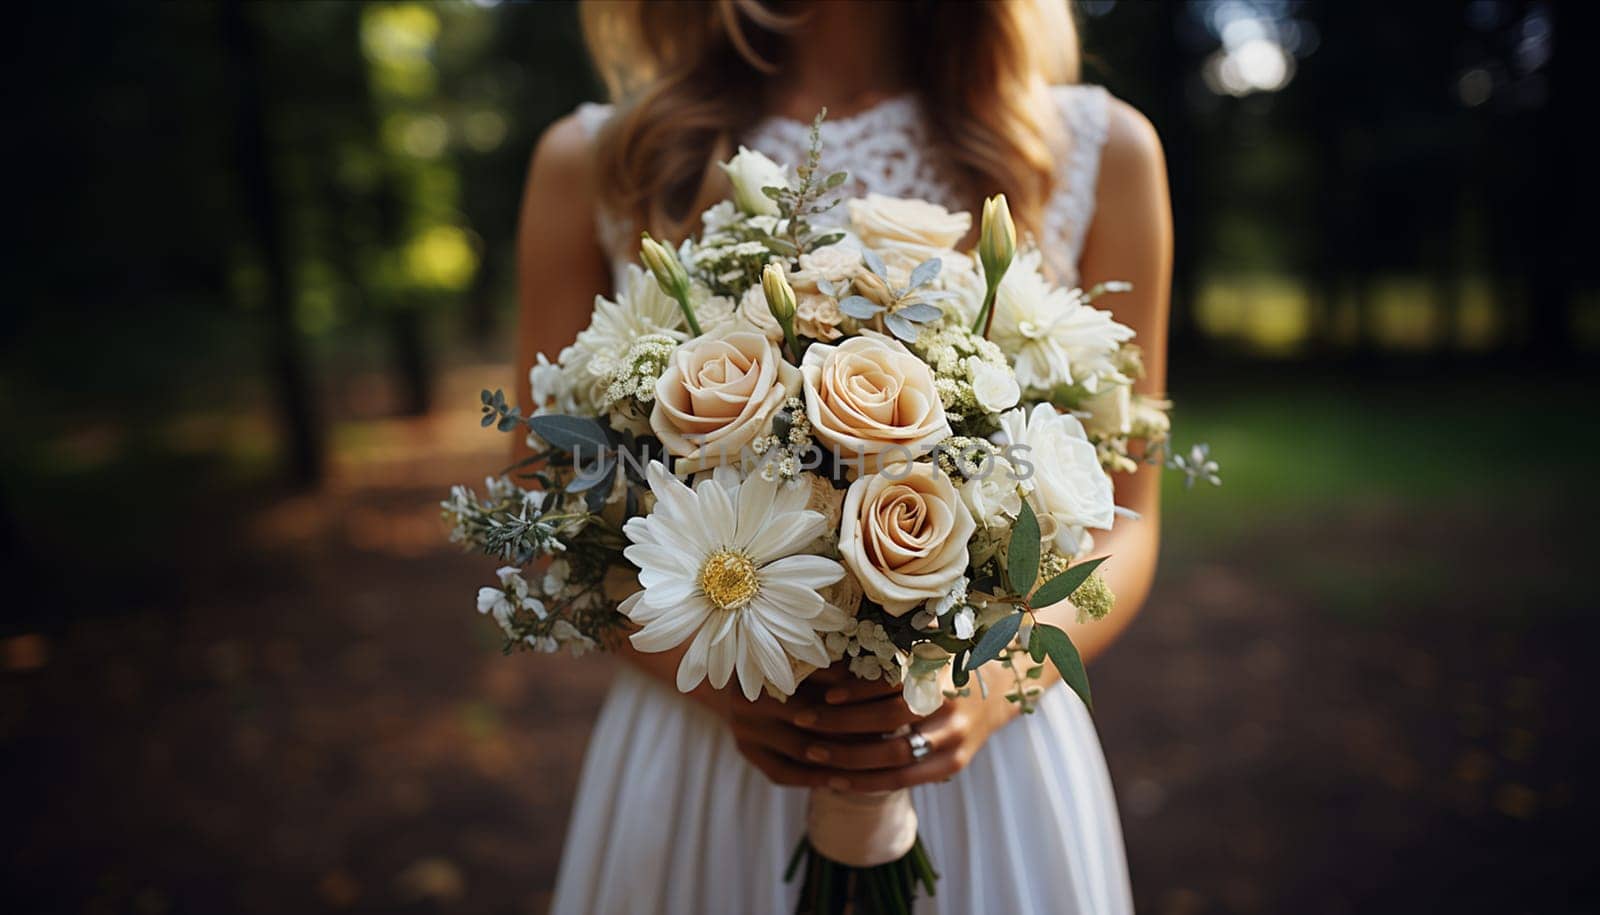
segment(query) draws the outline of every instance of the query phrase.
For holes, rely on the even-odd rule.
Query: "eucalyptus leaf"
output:
[[[982,636],[972,650],[966,666],[966,670],[972,670],[997,657],[1015,637],[1023,617],[1023,613],[1018,611],[995,622]]]
[[[487,428],[495,424],[497,419],[497,414],[493,412],[489,412],[482,417],[481,424],[482,428]]]
[[[761,192],[770,199],[777,200],[781,199],[788,191],[788,189],[780,186],[767,186],[761,188]]]
[[[1038,625],[1031,636],[1033,640],[1043,642],[1047,655],[1070,688],[1080,697],[1089,711],[1094,710],[1086,671],[1079,652],[1066,633],[1059,628],[1047,625]]]
[[[885,327],[895,336],[908,343],[914,342],[919,335],[919,331],[915,324],[903,317],[898,312],[887,316],[884,321]]]
[[[1030,601],[1031,605],[1037,607],[1048,607],[1071,596],[1107,557],[1102,557],[1094,560],[1080,563],[1055,576],[1041,586]]]
[[[898,309],[895,314],[915,323],[926,323],[942,318],[944,312],[936,306],[922,302],[917,302]]]
[[[500,420],[497,427],[499,432],[509,432],[516,428],[520,422],[520,418],[513,413],[504,415]]]
[[[768,237],[762,241],[769,250],[780,255],[788,257],[797,257],[799,252],[797,248],[791,243],[783,239],[772,237]]]
[[[848,178],[848,173],[843,171],[831,173],[824,182],[825,189],[830,190],[834,189],[842,185]]]
[[[955,654],[952,663],[952,682],[958,688],[965,687],[970,678],[970,674],[966,667],[966,661],[970,649],[963,648]]]
[[[888,271],[881,258],[877,253],[868,248],[863,248],[862,253],[863,261],[872,272],[887,281],[888,279]]]
[[[910,275],[909,282],[909,288],[915,289],[932,282],[938,275],[942,266],[942,260],[936,257],[923,262],[915,267]]]
[[[883,311],[883,307],[859,295],[853,295],[847,297],[839,302],[839,309],[846,315],[862,320],[867,320],[872,318]]]
[[[1039,566],[1041,541],[1038,521],[1030,504],[1024,499],[1021,504],[1021,510],[1012,531],[1007,556],[1007,569],[1011,587],[1020,596],[1028,595],[1037,579]]]
[[[835,287],[827,278],[819,278],[815,281],[819,291],[825,295],[830,296],[836,296],[837,294]]]
[[[539,415],[526,420],[533,431],[552,446],[558,449],[569,452],[580,449],[597,453],[604,449],[608,442],[603,428],[593,419],[559,414]]]
[[[482,389],[480,396],[482,404],[485,406],[490,406],[493,402],[493,394],[487,389]]]
[[[611,478],[616,467],[617,459],[614,453],[608,452],[603,455],[594,467],[579,472],[566,487],[566,491],[570,493],[586,492]]]
[[[846,236],[841,232],[831,232],[811,239],[811,245],[813,248],[824,247],[835,244],[843,240]],[[832,208],[831,204],[823,209]]]

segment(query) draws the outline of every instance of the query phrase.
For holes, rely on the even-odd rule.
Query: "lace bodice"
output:
[[[929,147],[927,129],[914,96],[895,96],[851,116],[826,120],[822,126],[824,166],[829,171],[844,170],[851,175],[845,190],[855,197],[871,192],[889,196],[922,198],[956,210],[965,205],[935,158],[924,154]],[[1065,129],[1068,144],[1057,161],[1055,189],[1045,208],[1043,237],[1037,240],[1057,278],[1067,284],[1076,283],[1078,258],[1093,215],[1100,157],[1108,130],[1109,94],[1099,86],[1074,85],[1054,87],[1051,92]],[[759,123],[742,139],[743,144],[790,166],[803,160],[809,144],[809,123],[775,115]],[[602,244],[615,264],[634,258],[631,235],[611,213],[596,214]],[[584,104],[576,113],[592,137],[610,115],[610,105]],[[817,222],[843,222],[846,209],[837,206]]]

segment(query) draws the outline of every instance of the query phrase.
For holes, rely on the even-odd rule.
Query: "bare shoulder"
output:
[[[1119,99],[1111,98],[1109,104],[1107,136],[1101,157],[1100,180],[1100,196],[1106,197],[1109,190],[1120,196],[1142,188],[1148,192],[1153,181],[1164,194],[1166,185],[1164,151],[1157,131],[1146,116],[1131,105]]]
[[[571,198],[579,195],[592,196],[594,163],[592,138],[577,114],[570,114],[552,123],[540,137],[531,160],[528,181],[529,194],[549,194]]]

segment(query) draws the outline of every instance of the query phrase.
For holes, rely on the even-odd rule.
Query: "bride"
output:
[[[823,107],[824,169],[849,171],[852,192],[926,199],[971,211],[985,192],[1003,191],[1061,283],[1129,280],[1135,291],[1105,300],[1143,344],[1147,371],[1139,389],[1157,395],[1163,386],[1172,238],[1164,162],[1159,140],[1144,117],[1100,88],[1075,84],[1078,40],[1064,0],[873,3],[793,2],[589,3],[582,10],[589,47],[615,103],[584,106],[547,130],[532,160],[520,225],[522,385],[537,352],[557,352],[586,325],[594,298],[636,253],[639,229],[681,239],[688,219],[720,196],[718,162],[742,143],[790,166],[803,160],[811,118]],[[747,700],[705,685],[685,696],[673,688],[678,653],[643,654],[619,645],[625,663],[594,727],[551,910],[557,913],[785,913],[793,910],[796,889],[780,878],[802,828],[808,786],[867,792],[910,786],[927,848],[945,878],[917,912],[1115,915],[1133,910],[1114,795],[1093,724],[1074,692],[1052,683],[1033,714],[1021,715],[997,690],[947,702],[926,719],[912,715],[896,688],[825,670],[786,703]],[[1097,541],[1118,606],[1107,620],[1078,627],[1069,609],[1052,611],[1088,659],[1103,651],[1144,601],[1156,562],[1159,524],[1157,473],[1149,470],[1115,481],[1120,502],[1140,514]],[[884,736],[909,723],[914,736]]]

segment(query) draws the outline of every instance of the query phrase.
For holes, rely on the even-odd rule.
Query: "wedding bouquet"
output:
[[[1160,462],[1215,481],[1208,455],[1167,456],[1168,403],[1131,392],[1142,371],[1134,333],[1092,302],[1126,287],[1109,284],[1086,292],[1052,285],[1034,248],[1019,249],[1004,196],[985,203],[977,252],[957,251],[972,218],[925,201],[869,197],[848,200],[847,230],[830,232],[815,223],[847,176],[823,173],[816,129],[809,157],[792,172],[745,148],[724,166],[735,194],[702,215],[703,231],[675,251],[644,235],[640,266],[628,266],[614,300],[597,297],[592,322],[552,363],[542,354],[531,371],[531,409],[508,405],[502,392],[483,391],[483,425],[526,433],[534,455],[476,492],[457,486],[443,506],[455,540],[501,558],[497,585],[480,589],[477,609],[494,617],[511,647],[580,653],[627,638],[641,652],[685,649],[675,680],[680,691],[736,681],[745,698],[792,695],[808,674],[838,663],[857,676],[899,684],[912,711],[926,715],[969,688],[999,688],[1029,711],[1046,661],[1087,704],[1091,700],[1083,664],[1066,631],[1035,618],[1035,610],[1069,601],[1080,621],[1102,618],[1114,597],[1086,555],[1117,515],[1109,472]],[[804,864],[800,912],[909,911],[916,886],[933,893],[936,874],[919,840],[908,791],[861,795],[816,788],[790,876]]]

